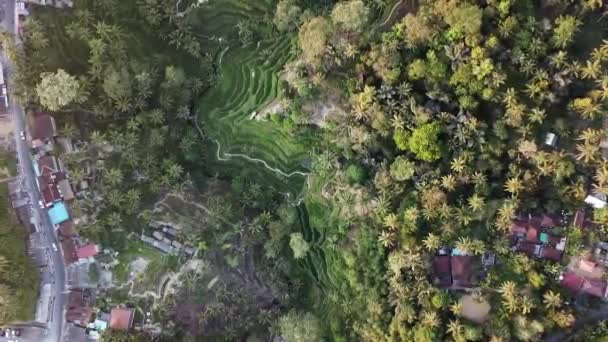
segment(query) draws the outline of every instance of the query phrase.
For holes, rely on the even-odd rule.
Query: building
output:
[[[88,244],[82,247],[81,247],[76,250],[76,255],[79,261],[80,260],[92,258],[98,254],[99,250],[98,246],[94,244]]]
[[[60,172],[60,167],[56,157],[48,155],[49,156],[44,156],[38,159],[34,166],[37,176],[48,175],[52,179],[54,179],[53,175]]]
[[[62,196],[63,200],[69,201],[75,198],[74,193],[72,187],[68,179],[63,179],[59,181],[58,180],[57,185],[58,189]]]
[[[573,272],[567,272],[560,276],[560,284],[564,287],[569,290],[572,295],[575,296],[581,294],[585,294],[601,298],[606,298],[608,295],[608,284],[606,280],[596,279],[591,279],[578,275]]]
[[[433,269],[432,282],[435,286],[454,289],[464,289],[472,287],[475,283],[474,278],[474,265],[476,262],[475,257],[470,255],[465,255],[460,251],[453,248],[449,254],[446,250],[441,250],[433,259]]]
[[[79,326],[86,327],[90,322],[94,312],[90,305],[94,302],[91,291],[84,289],[76,289],[69,292],[66,310],[66,320]]]
[[[596,209],[601,209],[605,207],[607,203],[607,202],[593,195],[588,195],[585,199],[584,201],[591,206]]]
[[[63,202],[58,202],[53,205],[53,207],[48,210],[48,214],[51,221],[53,225],[58,225],[70,219],[69,214],[65,205]]]
[[[118,307],[111,310],[110,317],[109,328],[116,330],[128,331],[132,327],[134,316],[134,309],[130,308],[118,308]]]
[[[34,118],[33,124],[31,125],[32,129],[31,133],[32,143],[32,148],[43,148],[48,147],[52,148],[54,141],[54,139],[57,135],[57,131],[55,122],[54,118],[50,115],[45,113],[38,113]]]
[[[40,176],[39,181],[41,196],[45,207],[52,207],[56,203],[61,201],[62,197],[60,192],[57,186],[53,184],[44,183]]]
[[[545,142],[545,145],[553,147],[556,145],[558,139],[556,134],[550,132],[546,134],[544,144]]]
[[[561,260],[565,249],[566,242],[566,238],[555,236],[543,230],[553,227],[560,226],[562,222],[558,215],[543,214],[538,216],[529,216],[528,220],[515,220],[512,222],[511,231],[513,246],[514,250],[524,253],[533,258],[541,258],[556,261]]]
[[[604,266],[608,266],[608,243],[604,242],[599,242],[594,250],[593,257],[595,261]]]

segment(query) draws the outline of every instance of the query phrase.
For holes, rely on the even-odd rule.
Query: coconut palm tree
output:
[[[523,184],[519,177],[510,177],[506,182],[504,186],[505,191],[510,192],[513,196],[517,196],[519,193],[523,188]]]
[[[452,338],[456,341],[462,341],[463,338],[464,328],[463,326],[458,319],[454,320],[450,320],[447,327],[447,332],[451,334]]]
[[[395,241],[395,235],[393,232],[387,231],[383,231],[379,234],[378,239],[379,243],[380,242],[382,246],[386,248],[390,248],[394,246]]]
[[[560,294],[549,290],[543,294],[543,302],[545,306],[546,309],[555,309],[560,307],[562,303],[562,299]]]
[[[579,152],[576,155],[576,159],[580,161],[582,160],[584,163],[588,163],[593,162],[597,160],[600,149],[599,145],[588,143],[582,144],[577,144],[575,149]]]
[[[453,174],[452,176],[450,173],[450,175],[446,175],[441,178],[441,183],[442,187],[448,191],[452,191],[456,188],[457,182],[457,181]]]
[[[535,306],[532,300],[529,296],[525,295],[522,295],[520,299],[519,304],[522,314],[526,315],[530,313]]]
[[[457,173],[462,173],[464,170],[466,166],[467,162],[467,158],[463,155],[459,155],[459,156],[453,159],[450,166],[451,170]]]
[[[385,226],[389,228],[390,230],[394,230],[398,228],[399,224],[399,218],[396,214],[392,213],[389,213],[389,214],[385,216],[384,221]]]
[[[431,328],[431,329],[439,327],[441,322],[437,313],[433,311],[424,311],[422,315],[422,318],[421,323],[425,326]]]
[[[579,70],[580,74],[583,79],[597,79],[599,75],[600,75],[602,70],[602,66],[600,62],[598,61],[587,60],[584,66],[581,66]]]
[[[468,200],[468,205],[471,210],[476,212],[480,211],[484,208],[485,202],[484,198],[475,193]]]
[[[441,245],[441,240],[439,236],[435,234],[431,233],[429,233],[423,241],[424,246],[429,252],[433,252],[439,249]]]

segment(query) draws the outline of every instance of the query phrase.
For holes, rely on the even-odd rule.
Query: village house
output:
[[[58,235],[62,248],[64,259],[64,264],[69,265],[79,260],[76,253],[76,239],[78,238],[78,234],[75,228],[73,221],[69,220],[71,221],[66,221],[60,224],[58,230]]]
[[[48,152],[52,149],[54,143],[54,139],[57,135],[57,131],[55,122],[54,118],[50,115],[45,113],[38,113],[34,118],[32,127],[31,132],[31,138],[32,148],[37,149]]]
[[[118,307],[112,309],[110,313],[110,317],[109,326],[111,329],[118,330],[126,331],[130,330],[133,324],[134,317],[135,311],[131,308],[122,308]]]
[[[78,260],[81,261],[89,260],[90,261],[98,254],[99,250],[98,246],[90,243],[86,245],[81,247],[76,250],[76,255]]]
[[[454,289],[465,289],[473,286],[479,281],[481,270],[481,264],[479,258],[475,256],[468,255],[457,249],[441,249],[433,259],[433,266],[432,283],[439,287]]]
[[[518,219],[513,221],[511,226],[512,244],[514,250],[524,253],[533,258],[541,258],[556,261],[560,261],[563,255],[566,243],[566,238],[553,235],[545,231],[550,228],[563,225],[561,219],[556,215],[543,214],[539,216],[530,216],[526,219]]]
[[[79,326],[86,327],[92,318],[94,311],[91,305],[94,301],[93,296],[91,291],[86,289],[74,289],[69,292],[68,297],[68,301],[66,309],[66,320]]]

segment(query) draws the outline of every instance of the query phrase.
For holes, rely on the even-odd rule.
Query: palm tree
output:
[[[451,174],[442,177],[441,180],[442,187],[449,191],[453,191],[456,187],[457,183],[456,178],[452,175]]]
[[[575,149],[579,152],[576,155],[576,159],[580,161],[581,159],[584,163],[588,163],[596,161],[600,150],[600,148],[597,144],[585,143],[583,144],[577,144]]]
[[[385,226],[386,226],[391,230],[396,230],[399,225],[399,219],[397,215],[393,213],[389,213],[389,214],[385,216],[384,221]]]
[[[580,67],[579,71],[582,78],[585,79],[597,79],[599,75],[600,75],[602,70],[602,66],[600,62],[599,61],[595,61],[587,60],[585,65],[581,67]]]
[[[470,209],[476,212],[482,210],[485,204],[485,202],[484,198],[475,193],[475,194],[471,196],[468,200],[468,205]]]
[[[465,254],[468,254],[472,252],[473,248],[473,243],[470,238],[462,236],[457,241],[455,245],[456,248],[460,250]]]
[[[110,168],[104,172],[104,179],[111,187],[115,187],[121,183],[123,179],[123,175],[122,171],[118,168]]]
[[[567,62],[568,56],[566,52],[562,50],[561,50],[557,52],[557,53],[550,56],[549,65],[553,67],[558,69],[563,67],[567,65]]]
[[[383,231],[379,234],[378,239],[378,240],[382,245],[382,246],[386,248],[390,248],[394,246],[395,233],[388,231]]]
[[[439,327],[441,322],[439,318],[437,313],[433,311],[424,311],[422,317],[421,323],[425,326],[431,328],[435,328]]]
[[[529,118],[531,122],[541,124],[544,120],[546,116],[546,114],[545,110],[537,108],[533,108],[531,112]]]
[[[402,116],[397,114],[394,114],[391,120],[391,125],[395,130],[400,129],[404,129],[405,125],[405,122]]]
[[[517,196],[522,189],[523,189],[523,185],[521,180],[517,177],[510,177],[506,182],[504,186],[504,189],[508,192],[512,194],[513,196]]]
[[[410,223],[415,223],[417,220],[419,216],[419,210],[415,207],[410,207],[405,210],[404,209],[403,215],[404,221]]]
[[[457,173],[462,173],[464,170],[466,166],[467,160],[466,156],[462,155],[459,155],[459,156],[453,159],[451,163],[451,170]]]
[[[449,325],[448,323],[447,331],[451,334],[453,339],[457,341],[461,341],[464,332],[464,328],[463,326],[458,319],[454,320],[450,320]]]
[[[525,295],[522,295],[519,302],[522,314],[526,315],[530,313],[531,311],[535,306],[532,300],[529,296]]]
[[[545,308],[549,310],[550,309],[555,309],[560,307],[562,303],[561,295],[558,293],[549,290],[543,294],[543,303],[545,304]]]
[[[162,110],[157,108],[152,110],[148,112],[148,118],[149,122],[155,125],[160,125],[164,122],[165,118],[165,115]]]
[[[430,232],[424,240],[423,239],[423,244],[426,249],[430,252],[433,252],[439,249],[441,245],[441,240],[439,236],[435,234],[431,233]]]
[[[597,129],[587,128],[580,133],[576,140],[582,141],[585,143],[590,143],[595,144],[599,143],[600,140],[603,135],[602,131]]]
[[[510,298],[514,298],[516,294],[516,286],[514,282],[512,281],[505,281],[500,287],[498,291],[500,293],[501,293],[502,297],[506,299]]]

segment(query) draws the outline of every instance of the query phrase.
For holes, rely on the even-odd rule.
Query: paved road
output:
[[[57,342],[61,341],[64,319],[65,295],[66,283],[65,268],[59,242],[55,234],[54,228],[45,210],[38,207],[40,196],[37,187],[35,174],[29,148],[26,141],[20,140],[18,132],[26,131],[25,116],[22,106],[11,98],[9,105],[9,111],[14,122],[17,155],[22,173],[25,179],[25,188],[34,206],[34,216],[37,222],[36,229],[43,232],[45,245],[50,256],[49,260],[48,275],[54,282],[51,301],[53,304],[49,314],[48,330],[45,340],[49,342]],[[0,0],[6,18],[3,22],[5,30],[13,34],[17,31],[16,24],[17,20],[15,0]],[[13,67],[7,62],[5,66],[6,74],[4,78],[8,79]]]

